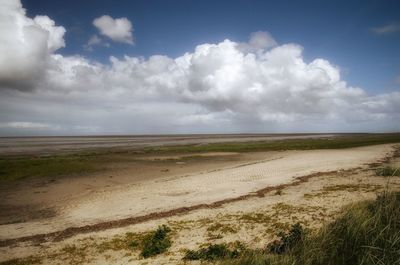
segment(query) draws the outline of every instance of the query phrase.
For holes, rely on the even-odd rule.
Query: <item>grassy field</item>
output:
[[[23,179],[29,177],[54,177],[67,176],[89,172],[93,172],[102,168],[100,158],[71,155],[63,155],[65,156],[41,157],[34,157],[30,158],[26,157],[14,158],[4,158],[0,159],[0,182],[5,182]]]
[[[185,153],[220,152],[251,152],[264,151],[297,150],[330,149],[346,148],[390,143],[396,143],[400,142],[400,133],[395,134],[366,134],[342,136],[329,138],[313,139],[299,139],[268,141],[240,142],[218,143],[199,145],[171,146],[167,147],[147,148],[140,150],[125,151],[111,150],[100,150],[89,152],[48,156],[40,156],[0,157],[0,183],[8,182],[23,179],[29,177],[54,177],[67,176],[88,173],[104,170],[107,165],[116,161],[127,160],[133,160],[139,156],[148,155],[161,155]]]

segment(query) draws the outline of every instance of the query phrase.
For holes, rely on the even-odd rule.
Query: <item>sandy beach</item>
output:
[[[313,211],[318,204],[329,213],[323,213],[327,220],[344,205],[352,201],[373,196],[373,192],[384,188],[384,180],[378,178],[364,179],[361,174],[365,174],[374,163],[382,163],[392,157],[397,147],[393,143],[356,148],[298,151],[281,151],[238,153],[216,152],[210,153],[154,156],[144,155],[137,158],[135,163],[117,164],[111,175],[109,171],[72,178],[63,178],[53,181],[34,180],[26,181],[23,186],[15,186],[12,191],[2,188],[3,208],[0,229],[0,258],[5,261],[11,257],[23,257],[40,249],[44,256],[53,248],[59,249],[66,244],[75,244],[81,240],[95,237],[108,238],[122,234],[128,231],[143,232],[159,223],[175,223],[182,219],[194,222],[198,233],[198,243],[204,239],[204,224],[200,226],[200,221],[218,219],[220,215],[242,215],[247,212],[253,213],[261,209],[273,212],[277,204],[282,203],[303,204]],[[305,194],[324,190],[325,184],[338,185],[344,181],[348,185],[361,185],[348,195],[345,187],[337,192],[337,197],[332,201],[322,200],[317,196],[310,200]],[[160,259],[176,259],[180,255],[176,253],[153,260],[154,264],[159,264]],[[258,228],[246,232],[240,237],[249,240]],[[306,219],[311,216],[299,210],[299,215]],[[277,189],[282,190],[284,195],[278,196],[274,195]],[[349,196],[349,201],[340,199],[342,195]],[[187,243],[186,249],[194,243],[181,242],[181,246]],[[103,264],[96,257],[94,264]],[[18,212],[6,209],[26,209]],[[115,257],[121,254],[117,252],[110,256]],[[310,221],[310,225],[320,225]],[[181,240],[188,240],[186,235]],[[140,258],[136,261],[141,264]]]

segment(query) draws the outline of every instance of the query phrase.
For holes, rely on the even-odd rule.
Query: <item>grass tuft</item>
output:
[[[276,240],[267,245],[268,250],[272,253],[279,254],[281,254],[291,249],[297,245],[300,241],[304,239],[304,237],[305,233],[303,228],[300,223],[297,223],[292,226],[290,230],[286,233],[282,231],[277,234],[279,238]]]
[[[395,168],[388,166],[385,167],[377,168],[375,172],[377,176],[389,176],[387,177],[394,176],[400,176],[400,168]]]
[[[168,235],[168,234],[171,230],[168,226],[164,225],[158,227],[156,231],[152,232],[151,232],[143,238],[141,244],[140,244],[142,249],[141,252],[141,256],[145,258],[151,257],[162,253],[166,251],[172,244],[172,243]],[[136,242],[131,242],[129,245],[134,246],[139,244]]]

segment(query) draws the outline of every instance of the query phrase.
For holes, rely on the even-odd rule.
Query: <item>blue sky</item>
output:
[[[303,46],[305,59],[309,61],[318,56],[327,59],[332,63],[341,67],[345,79],[352,85],[361,87],[370,92],[400,90],[400,82],[395,81],[400,75],[400,32],[385,34],[374,34],[370,28],[383,26],[393,23],[400,23],[400,1],[394,1],[230,1],[156,1],[152,0],[134,1],[125,0],[117,1],[60,1],[23,0],[22,2],[31,17],[36,15],[45,14],[67,29],[65,37],[67,45],[60,52],[67,55],[81,54],[98,61],[107,62],[110,55],[119,56],[126,54],[132,56],[148,56],[159,54],[176,57],[193,50],[196,45],[203,43],[217,43],[227,38],[236,41],[245,41],[251,32],[262,30],[270,31],[279,44],[294,42]],[[93,19],[105,14],[115,17],[126,17],[133,23],[135,46],[115,43],[108,48],[100,47],[91,52],[85,51],[83,46],[91,35],[97,33],[92,24]]]
[[[33,135],[148,134],[173,133],[224,133],[349,132],[400,132],[400,1],[151,1],[79,1],[1,0],[0,19],[0,136]]]

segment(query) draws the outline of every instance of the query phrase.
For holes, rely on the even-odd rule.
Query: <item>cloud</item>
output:
[[[64,27],[56,26],[54,21],[49,18],[50,17],[44,16],[37,16],[34,18],[34,22],[42,29],[46,30],[48,34],[47,39],[47,44],[49,52],[53,52],[63,47],[65,47],[65,42],[63,38],[64,35],[66,31]]]
[[[95,34],[90,37],[88,41],[84,46],[85,49],[89,51],[92,51],[94,46],[97,46],[110,47],[110,44],[106,42],[97,35]]]
[[[125,17],[113,19],[110,15],[104,15],[100,17],[93,20],[93,25],[99,30],[102,35],[106,36],[114,41],[119,42],[130,44],[133,44],[133,37],[132,32],[133,30],[132,23]]]
[[[263,50],[271,48],[277,45],[277,43],[270,33],[266,31],[259,31],[251,33],[250,38],[248,42],[240,43],[238,47],[238,49],[244,52],[251,52]]]
[[[52,127],[51,125],[42,123],[32,122],[3,122],[5,123],[0,123],[0,128],[5,128],[22,129],[51,129]]]
[[[88,41],[88,43],[87,43],[89,46],[98,45],[102,43],[102,41],[97,35],[93,35]]]
[[[26,17],[26,12],[19,1],[9,0],[3,0],[0,12],[0,26],[1,30],[0,41],[0,88],[15,88],[24,90],[29,88],[40,82],[47,67],[48,60],[51,53],[65,46],[63,36],[65,32],[64,28],[60,26],[56,26],[53,20],[46,16],[37,16],[33,19]]]
[[[371,28],[371,31],[376,34],[381,35],[385,35],[393,33],[398,32],[400,31],[400,23],[392,23],[379,27],[375,27]]]
[[[36,34],[23,36],[26,43],[39,46],[46,61],[37,77],[40,82],[27,82],[22,90],[18,85],[20,74],[9,75],[8,82],[14,86],[0,84],[0,88],[15,88],[11,89],[0,89],[0,123],[9,124],[7,128],[0,126],[0,134],[19,133],[21,128],[9,125],[30,122],[50,125],[58,130],[36,128],[37,133],[79,134],[92,133],[114,134],[141,133],[190,133],[233,132],[375,131],[400,130],[400,92],[370,95],[361,88],[348,85],[342,77],[339,67],[322,58],[306,61],[303,57],[303,47],[295,43],[279,44],[267,32],[258,32],[251,35],[246,43],[227,40],[216,43],[199,44],[194,50],[174,58],[157,54],[148,58],[127,56],[120,58],[110,57],[109,63],[104,64],[92,61],[79,55],[65,56],[54,50],[62,42],[49,41],[49,33],[31,19],[27,18],[20,4],[3,13],[12,15],[6,19],[0,18],[0,28],[5,24],[15,30],[7,32],[7,40],[19,40],[18,35],[24,25],[18,21],[29,21],[42,38],[40,43]],[[2,53],[22,67],[31,63],[31,59],[19,57],[19,53],[12,53],[16,41],[7,45],[2,43]],[[8,70],[7,66],[0,65],[1,76]],[[30,44],[17,52],[33,49]],[[38,65],[41,56],[33,60]],[[31,127],[30,133],[36,129]]]

